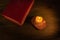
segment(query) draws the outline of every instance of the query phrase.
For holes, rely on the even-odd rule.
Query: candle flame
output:
[[[35,20],[37,24],[38,23],[41,23],[43,20],[43,18],[39,16],[37,16]]]

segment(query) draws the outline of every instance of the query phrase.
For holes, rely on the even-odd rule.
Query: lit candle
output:
[[[31,21],[34,26],[38,29],[41,30],[45,28],[46,26],[46,22],[43,17],[39,16],[34,16],[36,17],[33,17]]]

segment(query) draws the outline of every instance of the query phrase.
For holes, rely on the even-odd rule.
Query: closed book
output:
[[[34,2],[34,0],[10,0],[10,1],[7,5],[3,12],[2,11],[2,16],[7,19],[13,22],[14,23],[16,23],[21,26],[21,24],[22,26],[24,22],[32,7]]]

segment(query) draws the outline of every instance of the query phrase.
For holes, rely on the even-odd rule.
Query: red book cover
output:
[[[26,18],[29,13],[29,11],[30,11],[32,6],[34,2],[34,0],[10,0],[9,4],[7,6],[4,11],[3,10],[2,16],[4,16],[4,18],[5,18],[15,23],[16,23],[21,26],[21,24],[22,26]]]

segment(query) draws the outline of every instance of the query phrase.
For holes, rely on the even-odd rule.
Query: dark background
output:
[[[33,25],[29,24],[27,26],[26,21],[25,22],[23,26],[24,27],[20,27],[20,26],[13,23],[8,20],[5,19],[2,15],[2,13],[4,9],[9,2],[11,0],[0,0],[0,40],[26,40],[24,39],[29,40],[38,40],[40,38],[41,40],[40,36],[38,39],[37,37],[35,38],[36,37],[32,34],[29,34],[32,32],[32,28],[34,30],[34,28],[32,27],[27,27],[30,25],[31,26]],[[47,4],[49,8],[51,8],[55,9],[56,13],[57,11],[56,16],[58,20],[58,25],[60,29],[60,1],[58,0],[35,0],[34,6],[35,5],[40,3],[43,4]],[[44,39],[43,37],[43,40],[60,40],[60,31],[59,29],[56,37],[47,39],[48,38]],[[26,20],[30,20],[28,18]],[[28,30],[28,31],[27,32],[27,30]],[[36,30],[35,29],[35,31],[36,31]],[[34,33],[35,33],[36,32],[34,32]],[[28,34],[27,35],[27,33],[28,33]],[[31,35],[32,35],[32,36],[31,37]]]

